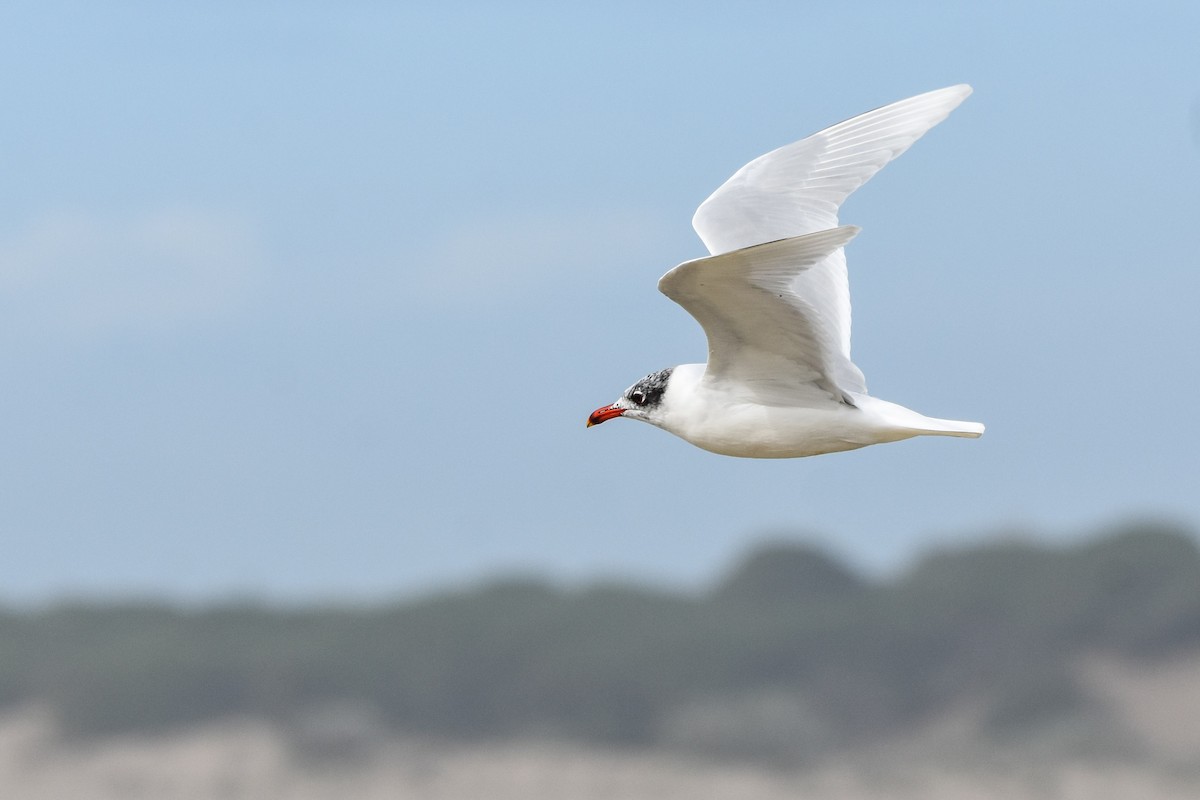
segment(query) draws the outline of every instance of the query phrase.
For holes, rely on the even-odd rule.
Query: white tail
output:
[[[985,427],[982,423],[966,421],[939,419],[924,417],[918,429],[922,434],[951,436],[971,438],[978,438],[984,433]]]
[[[939,435],[972,438],[978,438],[985,432],[985,426],[978,422],[942,419],[928,417],[905,407],[867,395],[854,394],[853,397],[857,405],[865,410],[869,409],[887,424],[900,431],[911,431],[911,435]]]

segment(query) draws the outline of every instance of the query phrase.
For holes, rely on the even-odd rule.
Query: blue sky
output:
[[[9,4],[0,14],[0,401],[0,599],[32,601],[74,594],[252,595],[282,600],[393,595],[511,569],[571,579],[610,575],[679,582],[702,581],[763,535],[804,535],[871,569],[894,569],[929,547],[1016,529],[1061,539],[1116,520],[1147,515],[1200,522],[1200,372],[1195,368],[1200,337],[1200,9],[1181,3],[814,4],[526,6],[343,4]],[[737,168],[760,153],[892,100],[962,81],[976,88],[965,105],[848,201],[841,219],[865,229],[848,250],[854,308],[854,355],[875,394],[933,415],[985,421],[983,440],[917,440],[813,459],[755,462],[711,456],[646,425],[618,422],[585,431],[584,418],[648,371],[705,358],[701,330],[654,288],[661,272],[704,251],[688,222],[697,204]]]

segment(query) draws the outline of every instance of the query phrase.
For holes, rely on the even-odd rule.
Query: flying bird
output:
[[[692,224],[711,255],[682,263],[660,278],[658,289],[689,312],[703,328],[708,340],[708,364],[685,364],[650,374],[629,387],[616,401],[591,413],[588,428],[619,416],[647,422],[708,451],[729,456],[760,458],[804,457],[927,435],[978,437],[985,431],[981,423],[931,418],[868,394],[863,374],[850,358],[851,313],[844,246],[859,232],[859,227],[838,224],[839,205],[855,190],[956,108],[973,91],[965,84],[914,96],[850,119],[759,157],[742,167],[699,206]]]

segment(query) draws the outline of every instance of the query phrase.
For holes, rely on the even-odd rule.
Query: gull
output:
[[[981,423],[932,418],[868,394],[863,374],[850,358],[851,312],[844,246],[861,230],[853,225],[838,226],[838,211],[845,198],[956,108],[973,90],[964,84],[925,93],[870,111],[761,156],[742,167],[699,206],[692,225],[711,255],[682,263],[662,276],[657,288],[693,316],[707,334],[708,364],[686,364],[651,373],[628,388],[616,401],[591,413],[588,428],[618,417],[645,421],[708,451],[728,456],[758,458],[805,457],[928,435],[978,438],[985,431]]]

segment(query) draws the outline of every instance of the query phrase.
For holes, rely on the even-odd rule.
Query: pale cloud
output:
[[[174,210],[120,217],[82,213],[63,213],[43,216],[8,235],[0,236],[0,329],[45,334],[90,336],[115,332],[151,332],[204,322],[242,307],[261,277],[263,261],[259,247],[245,225],[217,214],[191,210]]]

